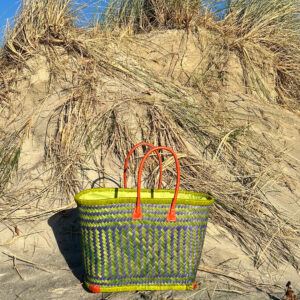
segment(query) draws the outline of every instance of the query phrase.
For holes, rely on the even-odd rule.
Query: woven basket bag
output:
[[[142,290],[191,290],[196,288],[195,279],[203,245],[210,208],[214,201],[211,196],[200,193],[184,191],[179,191],[180,177],[180,168],[178,158],[172,149],[162,146],[156,147],[147,143],[138,143],[129,153],[126,159],[124,169],[124,188],[94,188],[80,192],[75,197],[78,207],[81,237],[82,252],[85,276],[84,281],[91,292],[112,292]],[[158,150],[166,150],[172,153],[176,162],[177,172],[176,190],[160,190],[162,177],[162,162]],[[160,165],[160,172],[159,189],[141,189],[141,177],[144,164],[149,155],[156,151]],[[147,145],[152,147],[143,158],[139,168],[137,189],[126,188],[127,168],[129,157],[134,150],[141,145]]]

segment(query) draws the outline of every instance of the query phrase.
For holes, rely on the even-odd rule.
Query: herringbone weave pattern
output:
[[[143,220],[132,220],[132,212],[135,207],[134,203],[125,204],[121,203],[110,205],[94,205],[90,206],[78,204],[85,274],[86,285],[100,285],[103,292],[106,287],[110,291],[126,290],[126,287],[134,286],[145,289],[155,289],[159,287],[168,289],[168,286],[192,289],[192,285],[195,280],[196,273],[199,263],[205,235],[210,205],[176,205],[176,222],[166,222],[166,216],[170,205],[166,204],[161,205],[155,204],[143,204]]]

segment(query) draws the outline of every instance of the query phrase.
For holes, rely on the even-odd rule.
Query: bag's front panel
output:
[[[79,206],[79,212],[85,273],[87,283],[104,287],[135,286],[148,286],[149,288],[163,285],[167,287],[176,285],[191,286],[194,281],[201,254],[209,211],[209,206],[186,206],[180,205],[176,206],[177,222],[165,222],[169,205],[153,205],[147,204],[143,205],[143,220],[133,221],[131,216],[135,204],[121,204],[112,206]]]

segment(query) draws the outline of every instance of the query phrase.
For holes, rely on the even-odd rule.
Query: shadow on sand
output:
[[[83,282],[83,276],[84,272],[82,264],[81,251],[80,239],[79,222],[77,213],[77,209],[73,208],[75,209],[70,209],[59,212],[49,218],[48,223],[51,227],[55,236],[58,246],[60,251],[64,257],[70,269],[73,273],[76,278],[82,282]]]
[[[49,226],[52,228],[58,247],[64,258],[69,268],[77,279],[83,284],[84,271],[83,267],[82,258],[80,236],[80,230],[78,212],[76,208],[64,210],[57,213],[50,217],[48,221]],[[106,179],[105,180],[109,182],[114,186],[120,187],[120,183],[118,183],[115,179],[108,177],[100,177],[93,181],[91,185],[91,188],[101,187],[102,180]],[[86,291],[87,289],[84,284],[83,286]],[[111,294],[109,293],[101,293],[104,294]]]

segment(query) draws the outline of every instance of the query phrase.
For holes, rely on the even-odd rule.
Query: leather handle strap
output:
[[[127,156],[125,160],[124,169],[124,188],[127,188],[127,171],[129,160],[129,159],[131,155],[135,150],[137,148],[144,145],[148,146],[152,148],[156,147],[155,146],[149,143],[145,142],[141,142],[137,144],[136,144],[130,151]],[[162,188],[161,187],[162,181],[162,160],[158,150],[155,151],[157,155],[159,160],[160,170],[160,176],[158,185],[158,189]]]
[[[166,150],[172,153],[173,156],[175,160],[177,172],[177,176],[175,192],[173,200],[170,208],[168,212],[166,220],[169,221],[175,222],[176,220],[176,214],[175,209],[176,201],[178,196],[180,181],[180,166],[179,161],[175,152],[171,149],[167,147],[163,146],[158,146],[160,147],[155,147],[151,149],[146,153],[141,162],[139,169],[138,175],[137,194],[137,200],[135,210],[134,208],[132,219],[134,220],[138,220],[142,219],[142,212],[140,204],[141,200],[141,180],[144,163],[151,153],[158,150]]]

